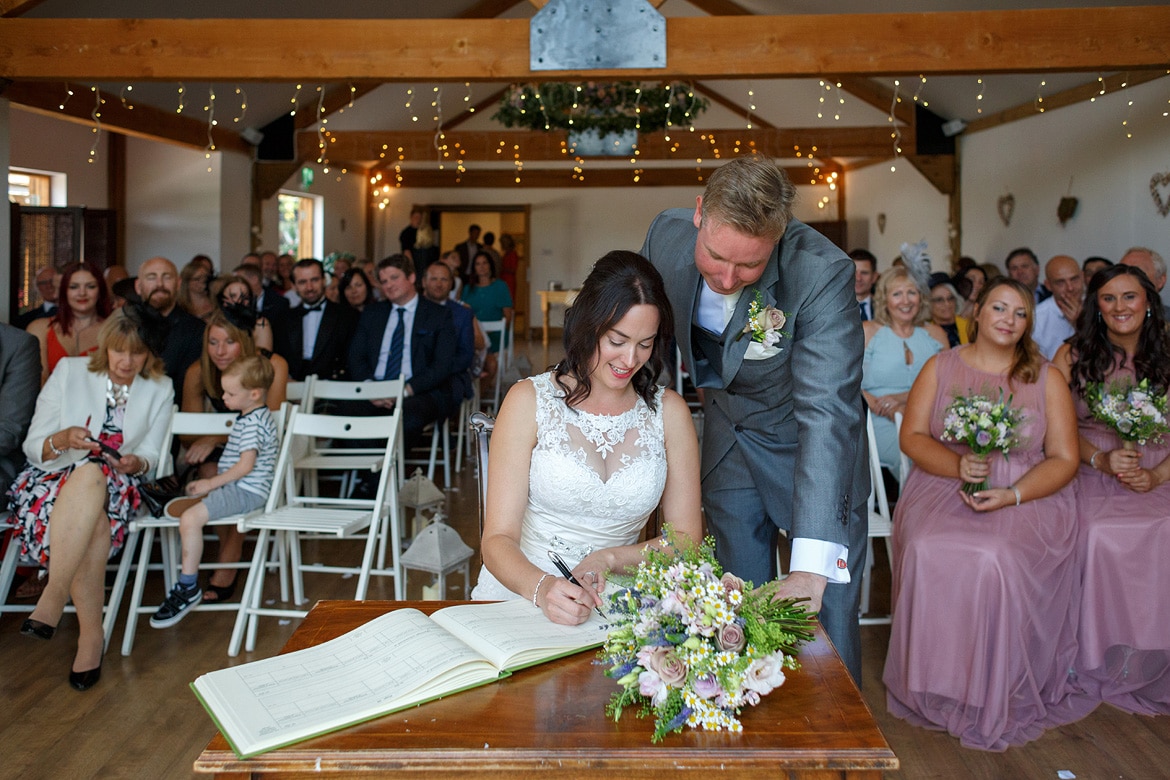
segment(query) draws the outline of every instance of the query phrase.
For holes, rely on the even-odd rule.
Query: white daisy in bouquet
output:
[[[1088,408],[1093,417],[1111,427],[1118,435],[1127,449],[1132,449],[1134,444],[1158,443],[1170,430],[1167,418],[1168,399],[1166,391],[1151,386],[1147,378],[1135,384],[1130,380],[1122,380],[1111,383],[1089,383],[1086,387],[1085,400]]]
[[[983,457],[995,451],[1002,452],[1006,458],[1011,449],[1019,445],[1018,428],[1023,418],[1023,410],[1012,408],[1010,395],[1005,401],[1001,390],[997,399],[988,394],[956,395],[945,411],[941,439],[968,445],[974,454]],[[964,482],[962,489],[965,493],[972,494],[989,488],[988,480],[977,483]]]
[[[617,721],[625,707],[639,705],[639,717],[655,716],[654,743],[686,726],[711,730],[743,731],[738,716],[744,706],[752,706],[785,682],[785,672],[799,668],[795,655],[801,645],[812,638],[814,618],[794,599],[773,600],[774,583],[758,590],[733,575],[723,572],[713,553],[713,541],[707,538],[702,545],[687,544],[668,531],[669,546],[664,550],[649,548],[634,577],[632,585],[611,595],[608,608],[611,622],[608,638],[598,657],[621,688],[613,696],[606,710]]]

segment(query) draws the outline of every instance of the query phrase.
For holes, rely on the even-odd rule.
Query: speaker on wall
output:
[[[256,155],[258,161],[292,161],[296,159],[296,150],[294,117],[289,113],[285,113],[260,129],[263,136],[257,148]]]

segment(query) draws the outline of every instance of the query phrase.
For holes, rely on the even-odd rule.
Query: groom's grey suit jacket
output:
[[[864,338],[853,288],[854,264],[843,252],[809,226],[792,219],[758,282],[745,288],[725,332],[717,339],[693,323],[702,279],[693,262],[697,231],[693,223],[693,209],[671,209],[656,217],[641,252],[661,271],[674,311],[676,338],[697,387],[705,388],[702,469],[704,491],[720,484],[719,466],[734,444],[741,447],[748,463],[753,464],[752,477],[773,521],[793,538],[818,539],[851,547],[851,561],[865,538],[864,513],[850,510],[868,500],[869,481],[860,386]],[[744,360],[750,336],[738,337],[758,288],[764,304],[781,309],[787,317],[779,355],[759,360]],[[849,528],[851,518],[862,518],[862,528]]]

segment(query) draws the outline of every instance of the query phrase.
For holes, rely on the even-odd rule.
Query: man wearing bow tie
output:
[[[310,258],[298,261],[293,268],[292,277],[300,303],[289,311],[283,337],[278,339],[277,350],[288,362],[290,379],[302,382],[309,374],[324,379],[345,379],[347,351],[358,320],[355,311],[349,308],[329,302],[325,297],[324,267],[319,260]]]
[[[35,282],[38,293],[42,300],[41,304],[18,316],[13,319],[13,325],[25,331],[29,324],[36,319],[51,317],[56,313],[58,296],[61,274],[51,266],[45,266],[36,275]]]
[[[854,284],[855,264],[818,232],[790,217],[795,188],[774,161],[753,157],[728,161],[712,175],[695,209],[671,209],[656,217],[641,251],[662,273],[675,314],[676,338],[697,387],[702,388],[705,414],[701,471],[703,504],[721,564],[729,571],[758,585],[776,577],[774,552],[780,530],[790,539],[790,575],[779,585],[779,596],[807,597],[856,681],[860,684],[860,640],[858,622],[861,577],[866,553],[869,486],[860,390],[863,338]],[[764,325],[749,325],[749,312],[771,307],[784,314]]]

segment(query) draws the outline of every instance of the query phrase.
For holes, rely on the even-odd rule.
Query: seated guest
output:
[[[1156,304],[1161,302],[1160,296],[1167,279],[1167,269],[1163,258],[1157,252],[1145,247],[1130,247],[1119,260],[1119,264],[1133,266],[1141,269],[1159,294],[1154,300]],[[1170,321],[1170,305],[1163,304],[1163,310],[1164,318]]]
[[[1150,606],[1164,602],[1170,580],[1165,562],[1170,553],[1170,437],[1139,445],[1123,442],[1115,429],[1092,417],[1085,400],[1091,385],[1123,385],[1148,380],[1155,393],[1165,394],[1170,384],[1170,343],[1154,285],[1139,268],[1117,265],[1097,272],[1090,284],[1077,334],[1056,355],[1055,363],[1070,382],[1076,402],[1081,462],[1077,490],[1082,527],[1080,535],[1083,587],[1075,668],[1078,686],[1087,694],[1072,704],[1078,714],[1086,714],[1101,700],[1129,712],[1152,715],[1170,713],[1170,623],[1150,615]]]
[[[900,445],[915,464],[894,513],[893,622],[884,676],[890,713],[923,727],[947,731],[968,747],[997,751],[1037,738],[1045,728],[1063,721],[1054,710],[1068,692],[1068,672],[1074,657],[1079,570],[1076,552],[1077,515],[1071,482],[1078,463],[1072,398],[1061,373],[1043,361],[1030,337],[1034,305],[1033,291],[1011,279],[990,281],[978,300],[972,343],[940,354],[926,363],[910,391]],[[1020,440],[1007,457],[999,452],[977,457],[966,445],[942,440],[948,408],[956,398],[990,394],[997,401],[1000,395],[1024,415],[1016,430]],[[987,480],[991,487],[968,494],[959,487]]]
[[[699,541],[701,534],[698,445],[688,406],[678,394],[655,383],[672,348],[673,316],[660,274],[645,258],[632,252],[614,251],[597,261],[564,319],[565,358],[554,370],[518,383],[503,401],[492,439],[489,488],[482,548],[484,560],[473,599],[530,599],[553,623],[580,624],[599,603],[607,572],[625,572],[637,566],[648,546],[660,544],[660,538],[639,542],[649,516],[658,506],[680,537]],[[581,585],[557,575],[546,552],[559,552]]]
[[[47,318],[56,313],[60,282],[60,273],[51,265],[47,265],[39,270],[35,278],[35,285],[42,302],[28,311],[13,318],[12,324],[22,330],[27,330],[28,326],[36,319]]]
[[[854,290],[862,322],[872,320],[874,316],[873,292],[876,281],[879,277],[877,270],[877,259],[872,253],[865,249],[860,248],[852,250],[849,254],[855,265]]]
[[[480,341],[485,341],[469,305],[448,298],[453,285],[453,275],[449,267],[442,263],[432,263],[427,269],[423,283],[423,294],[428,300],[448,308],[452,314],[456,335],[456,354],[452,367],[456,398],[472,398],[474,394],[473,377],[471,372],[476,352],[477,335]]]
[[[167,514],[178,516],[182,543],[180,577],[149,623],[153,628],[165,628],[175,625],[195,606],[202,601],[202,594],[197,585],[198,567],[203,555],[203,529],[210,521],[248,513],[262,508],[267,501],[273,482],[279,436],[275,421],[266,405],[266,395],[274,380],[273,365],[263,356],[256,355],[237,360],[223,371],[221,378],[224,406],[238,414],[218,463],[217,474],[187,483],[187,495],[200,497],[186,503],[168,504]]]
[[[199,319],[189,314],[176,304],[179,279],[177,268],[167,258],[155,257],[143,262],[135,281],[135,292],[142,301],[162,314],[167,323],[169,335],[161,355],[167,376],[171,378],[175,397],[181,397],[183,382],[187,368],[198,359],[202,343],[204,323]]]
[[[1084,286],[1087,288],[1093,276],[1099,271],[1114,265],[1112,261],[1106,258],[1097,256],[1091,256],[1084,261],[1082,265],[1082,272],[1084,280]]]
[[[1037,256],[1030,248],[1021,247],[1011,251],[1008,255],[1005,264],[1009,276],[1022,284],[1031,291],[1037,304],[1050,297],[1052,293],[1044,285],[1039,283],[1039,262]]]
[[[286,333],[287,317],[290,307],[288,299],[273,289],[263,285],[263,277],[255,265],[241,265],[234,270],[234,274],[246,280],[251,291],[255,309],[262,319],[267,320],[273,336],[273,343],[265,346],[271,350],[275,350],[275,343]]]
[[[402,255],[391,255],[378,263],[377,274],[386,300],[370,305],[363,311],[349,350],[349,377],[355,381],[405,378],[406,384],[402,421],[405,445],[408,450],[421,442],[421,435],[426,424],[447,418],[457,411],[461,398],[457,397],[453,379],[457,345],[453,317],[449,309],[419,296],[416,291],[416,280],[411,260]],[[374,402],[376,407],[387,408],[384,402]],[[365,413],[379,413],[367,407]]]
[[[975,303],[989,279],[986,270],[980,265],[971,265],[959,272],[961,276],[970,286],[970,290],[962,294],[966,302],[958,314],[968,321],[974,316]]]
[[[968,343],[968,320],[956,313],[966,303],[961,297],[948,276],[940,272],[931,275],[930,280],[929,314],[928,319],[945,333],[949,348]]]
[[[339,283],[339,302],[356,311],[360,315],[364,308],[375,301],[372,288],[369,279],[361,268],[353,267],[345,272]]]
[[[63,270],[57,299],[60,305],[55,314],[48,318],[39,318],[30,323],[27,330],[39,341],[42,370],[41,383],[45,383],[58,362],[63,358],[87,356],[99,349],[97,336],[101,325],[112,311],[111,301],[102,276],[90,265],[74,264]]]
[[[862,323],[865,337],[862,379],[862,395],[873,416],[874,430],[882,466],[896,476],[900,473],[900,456],[894,419],[896,413],[904,411],[910,389],[920,370],[929,358],[948,347],[946,336],[938,326],[926,324],[926,309],[922,304],[921,292],[914,279],[904,267],[895,267],[880,276],[874,297],[875,305],[874,319]]]
[[[462,300],[470,306],[476,318],[481,322],[494,322],[502,320],[507,324],[511,322],[513,314],[513,302],[506,284],[496,277],[495,263],[490,254],[481,250],[474,258],[474,274],[471,282],[462,290]],[[498,356],[502,344],[501,333],[489,333],[489,345],[483,373],[484,387],[490,387],[494,383],[495,375],[499,365]]]
[[[20,329],[6,324],[0,324],[0,408],[3,412],[0,416],[0,485],[6,489],[26,461],[22,450],[41,385],[41,371],[38,344],[34,337]],[[35,598],[44,588],[36,568],[18,569],[18,574],[25,578],[14,594],[15,598]],[[0,557],[2,557],[7,544],[16,543],[5,533],[0,541]]]
[[[21,626],[21,634],[51,640],[68,601],[75,605],[80,634],[68,682],[80,691],[99,682],[104,645],[102,614],[107,559],[123,546],[129,522],[139,507],[138,480],[150,477],[160,462],[174,394],[157,355],[165,336],[162,318],[134,303],[116,311],[102,326],[98,334],[98,349],[91,358],[63,358],[40,394],[23,451],[31,464],[15,478],[9,493],[23,555],[49,567],[49,578],[32,614]]]
[[[1083,273],[1074,259],[1068,256],[1058,255],[1049,260],[1045,267],[1046,285],[1054,295],[1037,305],[1034,338],[1043,356],[1050,361],[1065,340],[1073,335],[1078,317],[1081,311],[1085,287]]]
[[[209,290],[209,285],[214,277],[214,272],[208,269],[210,262],[208,258],[206,263],[199,260],[205,256],[199,255],[183,268],[180,274],[180,283],[178,297],[178,305],[189,314],[198,318],[204,320],[216,306],[214,297]]]
[[[277,411],[287,398],[288,364],[283,358],[258,347],[253,336],[256,312],[245,304],[227,303],[209,317],[200,358],[186,372],[180,406],[182,412],[227,412],[222,381],[223,372],[238,360],[261,355],[270,359],[274,377],[265,396],[270,410]],[[196,475],[203,480],[217,475],[218,462],[228,437],[222,436],[204,436],[185,442],[187,449],[180,459],[183,464],[196,467]],[[220,542],[218,556],[219,563],[236,563],[242,558],[243,536],[235,526],[215,526]],[[209,603],[229,600],[234,593],[237,573],[235,569],[219,569],[213,573],[203,597]]]
[[[288,361],[290,378],[302,382],[309,374],[324,379],[344,379],[348,349],[359,317],[351,308],[327,301],[325,297],[325,279],[323,265],[318,259],[302,259],[295,264],[292,274],[295,290],[300,302],[290,309],[285,335],[277,344],[277,351]]]
[[[274,334],[271,322],[255,306],[252,287],[249,281],[241,275],[229,275],[222,277],[224,283],[216,297],[217,308],[222,309],[226,306],[242,306],[252,311],[255,315],[255,324],[252,330],[252,336],[258,349],[265,353],[266,358],[272,356],[274,345]]]

